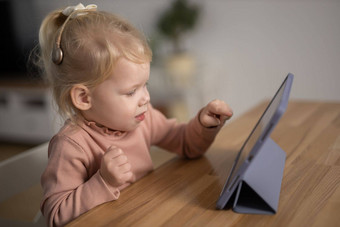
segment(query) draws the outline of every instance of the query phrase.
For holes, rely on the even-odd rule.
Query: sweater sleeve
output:
[[[90,163],[89,159],[79,145],[74,141],[66,137],[60,136],[56,136],[51,140],[49,148],[49,161],[46,169],[41,178],[41,183],[44,191],[44,195],[41,207],[42,212],[47,219],[49,226],[62,226],[81,214],[102,203],[118,199],[120,192],[118,188],[113,188],[105,183],[98,171],[90,177],[88,170]]]
[[[191,158],[196,158],[200,156],[205,153],[214,140],[221,127],[207,128],[202,125],[199,120],[199,116],[201,111],[191,120],[186,124],[182,123],[180,124],[174,119],[167,119],[163,114],[153,108],[151,111],[151,127],[152,129],[151,138],[152,136],[151,143],[172,152],[176,153],[182,157]]]

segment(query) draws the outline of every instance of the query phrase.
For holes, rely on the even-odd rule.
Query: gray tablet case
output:
[[[245,142],[235,160],[234,165],[217,202],[216,209],[224,209],[230,207],[236,212],[240,213],[255,214],[275,214],[277,211],[280,193],[282,179],[286,156],[284,151],[269,137],[271,133],[286,109],[292,84],[293,78],[293,74],[288,74],[284,81],[278,90],[268,106]]]

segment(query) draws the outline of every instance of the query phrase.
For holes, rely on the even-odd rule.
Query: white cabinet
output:
[[[52,100],[50,91],[46,87],[40,86],[0,86],[0,140],[14,142],[37,143],[48,141],[56,132],[60,126],[57,116],[52,105]]]

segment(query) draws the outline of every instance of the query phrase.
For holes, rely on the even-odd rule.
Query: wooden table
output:
[[[219,134],[214,143],[204,157],[196,160],[185,160],[174,158],[167,162],[145,177],[121,192],[120,198],[116,201],[106,203],[93,209],[71,222],[68,226],[184,226],[319,226],[340,226],[340,103],[331,103],[291,101],[285,114],[271,136],[287,154],[286,162],[281,190],[278,212],[276,215],[256,215],[238,214],[230,210],[216,210],[215,205],[234,159],[250,131],[266,107],[268,102],[264,102],[225,126]]]

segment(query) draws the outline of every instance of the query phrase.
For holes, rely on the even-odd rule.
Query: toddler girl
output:
[[[107,12],[97,11],[95,5],[84,6],[80,5],[52,12],[43,21],[40,30],[39,38],[43,70],[53,89],[54,98],[61,114],[68,119],[60,130],[50,141],[48,153],[49,161],[41,179],[44,194],[41,209],[50,226],[58,226],[66,224],[83,213],[100,204],[118,199],[122,190],[147,174],[153,169],[149,151],[150,145],[155,145],[186,158],[196,158],[202,155],[214,140],[215,136],[226,120],[232,116],[232,111],[223,101],[217,100],[211,102],[205,107],[187,124],[179,124],[173,119],[167,119],[151,106],[147,85],[149,76],[152,53],[145,39],[132,25],[118,17]]]

